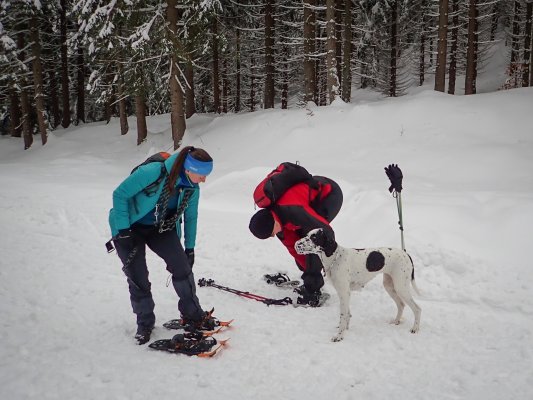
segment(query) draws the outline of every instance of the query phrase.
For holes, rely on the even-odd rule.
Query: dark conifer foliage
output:
[[[326,106],[339,98],[348,103],[359,89],[374,90],[390,97],[402,96],[411,86],[433,83],[436,90],[453,94],[475,94],[477,77],[482,73],[494,42],[505,42],[509,48],[506,88],[530,86],[533,79],[532,56],[532,0],[523,0],[267,0],[136,0],[122,1],[100,0],[3,0],[0,4],[0,133],[23,138],[24,148],[30,148],[37,134],[45,145],[48,132],[75,124],[97,121],[120,120],[119,135],[129,132],[128,116],[136,115],[137,143],[141,144],[147,137],[146,116],[169,113],[175,149],[179,147],[186,130],[186,120],[196,113],[228,113],[251,112],[260,109],[302,107],[308,102]]]

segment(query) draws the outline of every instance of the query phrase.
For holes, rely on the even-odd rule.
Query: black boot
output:
[[[318,307],[321,305],[320,302],[321,296],[322,294],[320,290],[312,291],[307,290],[304,285],[303,285],[293,290],[300,295],[297,299],[297,304],[303,305],[307,305],[311,307]]]
[[[213,310],[209,312],[205,312],[198,318],[188,318],[182,316],[181,321],[182,325],[189,327],[189,330],[194,330],[211,331],[215,329],[219,325],[217,319],[212,316]]]
[[[146,343],[150,340],[151,333],[153,329],[153,327],[148,328],[143,326],[138,326],[138,328],[135,337],[134,337],[137,341],[137,345],[142,345]]]

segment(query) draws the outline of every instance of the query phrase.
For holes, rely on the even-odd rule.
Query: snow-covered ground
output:
[[[262,274],[282,271],[297,279],[299,275],[293,261],[276,239],[258,241],[248,231],[248,219],[255,212],[251,193],[258,181],[281,161],[298,161],[312,173],[329,176],[341,184],[345,197],[343,208],[333,223],[339,243],[349,247],[400,246],[396,201],[387,192],[388,183],[383,167],[396,162],[404,172],[403,210],[406,247],[414,259],[422,313],[420,333],[411,335],[412,313],[406,308],[403,325],[388,325],[396,309],[377,278],[351,298],[352,322],[343,342],[330,343],[338,320],[338,299],[328,282],[324,288],[333,295],[328,304],[318,309],[269,306],[211,288],[197,288],[204,309],[215,307],[219,319],[235,318],[234,327],[219,337],[232,337],[227,349],[211,360],[156,352],[134,344],[135,321],[118,257],[107,254],[103,245],[109,237],[107,218],[112,191],[137,163],[156,151],[171,149],[168,115],[149,118],[149,140],[137,148],[134,118],[130,118],[131,133],[121,138],[117,121],[84,125],[54,132],[44,148],[37,142],[25,152],[20,139],[0,137],[0,332],[0,398],[5,399],[232,399],[442,399],[525,400],[533,397],[533,266],[531,261],[533,214],[533,88],[466,96],[451,96],[429,90],[399,98],[284,111],[277,109],[237,115],[197,115],[189,120],[185,143],[205,148],[215,159],[215,170],[202,187],[194,276],[214,279],[217,283],[275,298],[297,295],[265,284]],[[158,320],[153,339],[168,338],[173,334],[160,326],[166,320],[177,317],[177,298],[167,279],[164,262],[149,252],[148,259]]]

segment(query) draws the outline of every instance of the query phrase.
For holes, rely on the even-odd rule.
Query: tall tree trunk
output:
[[[265,37],[264,41],[265,45],[265,78],[264,101],[264,109],[274,108],[274,76],[275,72],[274,65],[274,19],[273,15],[274,11],[274,0],[266,0],[265,9]]]
[[[343,23],[343,12],[345,5],[345,0],[335,0],[335,15],[336,49],[336,66],[337,80],[339,83],[339,88],[338,93],[342,95],[342,85],[341,83],[343,78],[342,76],[343,72],[342,68],[343,56],[342,49],[343,51],[343,40],[342,36],[344,28]]]
[[[284,69],[283,67],[282,77],[281,100],[281,109],[288,109],[289,84],[289,76],[288,69],[287,64],[288,66],[288,60],[289,50],[287,46],[283,46],[284,59],[283,61]]]
[[[433,67],[434,63],[434,47],[433,38],[431,35],[429,38],[429,46],[428,50],[429,60],[429,66],[432,67]]]
[[[347,103],[351,101],[351,95],[352,77],[351,68],[352,46],[352,0],[344,0],[344,32],[342,72],[342,100]]]
[[[185,76],[187,80],[185,90],[186,118],[190,118],[194,115],[196,111],[195,104],[194,76],[194,68],[191,60],[189,59],[185,65]]]
[[[42,145],[45,145],[47,141],[47,132],[45,116],[45,107],[43,85],[43,80],[41,58],[41,47],[39,33],[38,21],[37,16],[33,15],[30,19],[30,37],[32,42],[31,46],[32,50],[32,63],[34,87],[36,111],[39,131],[41,136]]]
[[[9,113],[10,118],[9,119],[10,124],[9,129],[11,137],[21,137],[21,116],[19,100],[19,96],[18,96],[13,83],[10,83],[8,88],[10,104]]]
[[[235,106],[235,111],[236,113],[240,112],[241,98],[241,54],[240,45],[241,47],[240,38],[240,30],[238,27],[236,30],[236,83]]]
[[[520,1],[516,0],[514,2],[514,11],[512,25],[511,52],[510,57],[510,61],[509,74],[512,79],[514,83],[514,87],[518,87],[518,78],[517,74],[519,73],[519,43],[518,39],[520,34],[520,20],[521,6]]]
[[[124,88],[123,69],[120,63],[118,69],[119,78],[118,85],[118,95],[119,99],[118,103],[120,123],[121,135],[127,134],[129,130],[129,126],[127,117],[126,102],[126,96]]]
[[[419,86],[423,86],[425,79],[425,47],[427,39],[427,35],[423,32],[420,37],[419,59]]]
[[[490,34],[490,41],[494,41],[498,26],[498,22],[500,14],[498,10],[498,3],[496,2],[492,7],[491,27]]]
[[[223,68],[222,79],[222,112],[227,114],[228,110],[228,106],[229,86],[228,77],[227,60],[228,59],[224,58],[222,64]]]
[[[21,99],[22,121],[22,132],[24,140],[24,148],[25,150],[30,148],[33,142],[33,135],[31,121],[31,108],[29,96],[26,89],[25,90],[26,82],[24,78],[21,82]]]
[[[60,124],[61,118],[60,108],[59,107],[58,88],[55,70],[49,70],[50,90],[50,102],[49,100],[51,111],[51,122],[50,124],[53,130]]]
[[[315,97],[317,90],[315,74],[315,62],[314,55],[316,47],[316,29],[315,25],[316,17],[314,7],[316,3],[316,0],[304,0],[304,61],[304,102],[316,101]]]
[[[446,67],[447,55],[447,44],[448,22],[448,0],[439,0],[439,23],[438,32],[437,55],[437,62],[435,76],[435,81],[434,90],[444,92],[445,90]]]
[[[143,93],[138,93],[135,97],[135,108],[137,120],[137,145],[139,145],[145,141],[147,136],[146,110],[145,98]],[[174,151],[179,147],[174,144]]]
[[[179,72],[177,56],[179,49],[173,48],[171,52],[170,65],[170,83],[169,81],[171,104],[171,126],[174,149],[175,151],[180,147],[185,132],[186,126],[184,111],[184,103],[183,92],[180,86],[179,79]],[[177,35],[177,25],[178,19],[177,0],[167,0],[167,8],[166,12],[167,16],[169,38],[174,47],[178,45],[174,39]],[[144,105],[144,97],[142,103]]]
[[[314,103],[318,105],[324,105],[323,98],[322,94],[325,93],[327,85],[325,80],[320,80],[320,71],[322,71],[321,64],[322,66],[322,58],[317,57],[315,61],[315,65],[314,69],[315,73],[315,86],[316,86],[315,90]],[[322,43],[320,40],[318,43],[319,47],[320,48],[316,49],[318,54],[322,54]]]
[[[477,55],[476,51],[477,45],[477,0],[469,0],[468,24],[467,45],[466,75],[465,80],[465,95],[476,94],[476,75]]]
[[[339,86],[336,62],[336,40],[335,11],[335,0],[327,0],[326,5],[326,29],[327,33],[326,44],[326,64],[327,76],[326,103],[330,104],[334,101],[337,94]]]
[[[390,65],[389,88],[389,97],[396,97],[397,93],[397,78],[398,38],[398,4],[396,0],[394,0],[390,3],[391,9],[391,19],[390,52]]]
[[[67,6],[67,0],[60,0],[60,41],[61,45],[60,49],[61,59],[61,87],[62,109],[62,120],[61,125],[66,129],[70,124],[70,106],[69,83],[68,60],[67,37],[67,20],[66,16]]]
[[[458,43],[459,21],[459,0],[452,0],[452,13],[453,11],[452,22],[453,26],[451,32],[451,44],[450,53],[449,76],[448,93],[453,95],[455,92],[457,69],[457,55]]]
[[[212,28],[212,33],[213,37],[212,40],[213,62],[213,89],[214,107],[215,113],[220,113],[221,111],[220,93],[219,72],[219,48],[218,27],[218,23],[215,15],[213,19]]]
[[[77,125],[80,121],[85,123],[85,74],[84,53],[83,49],[80,45],[77,50],[77,100],[76,115]]]
[[[126,99],[122,96],[118,102],[118,103],[120,123],[121,135],[123,135],[127,134],[129,130],[129,126],[127,117],[126,104]]]
[[[33,142],[33,138],[31,120],[31,110],[30,99],[27,90],[27,84],[26,79],[23,75],[19,77],[20,95],[21,116],[22,124],[22,134],[24,141],[24,149],[26,150],[30,148]],[[17,36],[17,45],[18,49],[24,49],[26,45],[24,35],[21,31]],[[21,63],[24,63],[26,56],[25,51],[21,50],[18,55],[18,58]]]
[[[526,14],[525,36],[524,41],[524,56],[523,54],[524,65],[522,81],[522,86],[527,87],[531,85],[530,77],[531,59],[531,46],[532,24],[533,5],[532,1],[527,3]]]
[[[251,75],[250,92],[250,110],[251,112],[255,111],[255,76],[253,72],[255,65],[255,60],[253,56],[251,58],[251,63],[250,61],[251,66],[250,70],[252,71]]]
[[[533,39],[532,39],[529,53],[530,57],[529,62],[529,71],[530,73],[529,78],[529,82],[530,86],[533,86]],[[531,29],[529,33],[533,35],[533,31]]]
[[[106,89],[106,99],[104,105],[104,117],[107,124],[110,122],[113,114],[112,109],[112,104],[114,100],[112,93],[112,78],[113,80],[112,64],[110,64],[106,70],[103,78]]]

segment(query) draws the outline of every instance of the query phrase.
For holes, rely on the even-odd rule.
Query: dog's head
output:
[[[310,231],[306,236],[295,243],[295,249],[298,254],[319,254],[324,253],[326,257],[330,257],[334,253],[337,248],[337,245],[334,234],[332,230],[326,230],[319,228]]]

